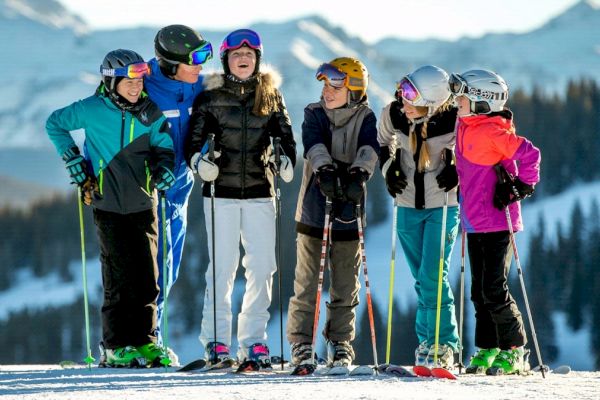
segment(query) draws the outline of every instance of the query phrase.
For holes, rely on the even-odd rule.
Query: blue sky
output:
[[[500,1],[470,0],[347,0],[343,1],[325,0],[307,0],[297,1],[275,0],[164,0],[160,1],[138,0],[106,0],[100,1],[58,0],[70,10],[83,17],[93,29],[142,26],[160,26],[177,23],[189,25],[199,30],[227,30],[242,27],[258,21],[281,21],[309,14],[318,14],[352,34],[360,37],[367,42],[373,42],[389,35],[409,39],[440,38],[453,40],[463,36],[477,37],[489,32],[524,32],[538,27],[579,1],[577,0],[504,0]],[[590,0],[595,4],[599,4],[600,0]]]

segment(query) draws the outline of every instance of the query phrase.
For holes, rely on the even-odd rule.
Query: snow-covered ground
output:
[[[119,399],[167,400],[190,399],[264,400],[275,399],[347,400],[418,399],[484,399],[489,400],[512,399],[558,399],[597,400],[600,396],[600,372],[572,372],[566,375],[550,374],[544,380],[539,373],[529,376],[496,377],[478,376],[461,376],[455,381],[427,378],[398,378],[385,375],[377,377],[325,377],[321,376],[297,377],[275,373],[247,375],[242,376],[221,372],[204,374],[167,372],[163,369],[144,370],[104,369],[79,367],[72,369],[63,369],[59,366],[37,365],[22,366],[0,366],[0,396],[3,400],[22,399],[51,400],[80,399],[92,400]]]

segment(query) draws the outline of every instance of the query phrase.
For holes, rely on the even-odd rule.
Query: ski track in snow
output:
[[[272,373],[261,373],[249,375],[234,375],[226,372],[196,373],[183,373],[167,372],[163,369],[140,370],[122,369],[100,369],[94,366],[90,371],[84,366],[64,369],[54,365],[16,365],[12,366],[0,366],[0,396],[3,400],[22,399],[34,399],[53,400],[76,399],[96,400],[112,398],[123,399],[164,400],[193,399],[229,400],[270,399],[309,399],[313,400],[352,399],[370,400],[393,399],[482,399],[490,400],[511,399],[572,399],[583,400],[600,398],[600,372],[582,372],[574,371],[567,375],[548,374],[545,380],[540,374],[507,377],[461,376],[456,381],[428,378],[400,378],[384,375],[377,377],[331,377],[323,376],[295,377]]]

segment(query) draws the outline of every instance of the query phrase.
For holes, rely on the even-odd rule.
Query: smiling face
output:
[[[231,73],[238,79],[243,81],[251,77],[254,72],[256,64],[256,54],[255,50],[245,46],[239,48],[228,52],[228,66]]]
[[[176,74],[172,77],[173,79],[187,83],[193,84],[197,82],[199,78],[200,71],[202,70],[202,65],[188,65],[183,63],[177,64],[177,69]]]
[[[325,80],[324,85],[322,91],[322,96],[324,101],[327,109],[334,109],[339,108],[347,104],[348,98],[349,89],[346,87],[340,87],[340,88],[329,85]]]
[[[116,91],[117,93],[131,103],[136,103],[140,96],[143,89],[143,79],[134,79],[124,78],[117,84]]]

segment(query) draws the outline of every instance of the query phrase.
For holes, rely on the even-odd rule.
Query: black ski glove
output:
[[[446,165],[439,175],[436,176],[436,178],[439,188],[444,189],[445,192],[448,192],[458,185],[458,177],[456,169],[456,165],[452,164],[450,165]]]
[[[317,181],[319,185],[321,193],[326,197],[333,199],[342,198],[342,193],[340,185],[339,177],[335,168],[332,164],[322,165],[317,171],[316,174]]]
[[[505,169],[499,165],[495,166],[498,178],[498,181],[495,188],[494,199],[493,198],[494,205],[497,209],[502,210],[510,204],[523,199],[532,195],[535,190],[534,185],[530,185],[523,182],[516,176],[513,180]]]
[[[407,187],[408,183],[406,175],[403,172],[400,165],[400,151],[398,151],[395,160],[392,161],[385,174],[385,179],[386,187],[391,196],[395,198],[397,194],[402,194],[403,190]]]
[[[365,184],[368,179],[369,175],[366,171],[360,168],[352,168],[349,172],[349,179],[348,183],[345,188],[344,193],[347,200],[355,204],[359,204],[364,195],[365,189]]]

